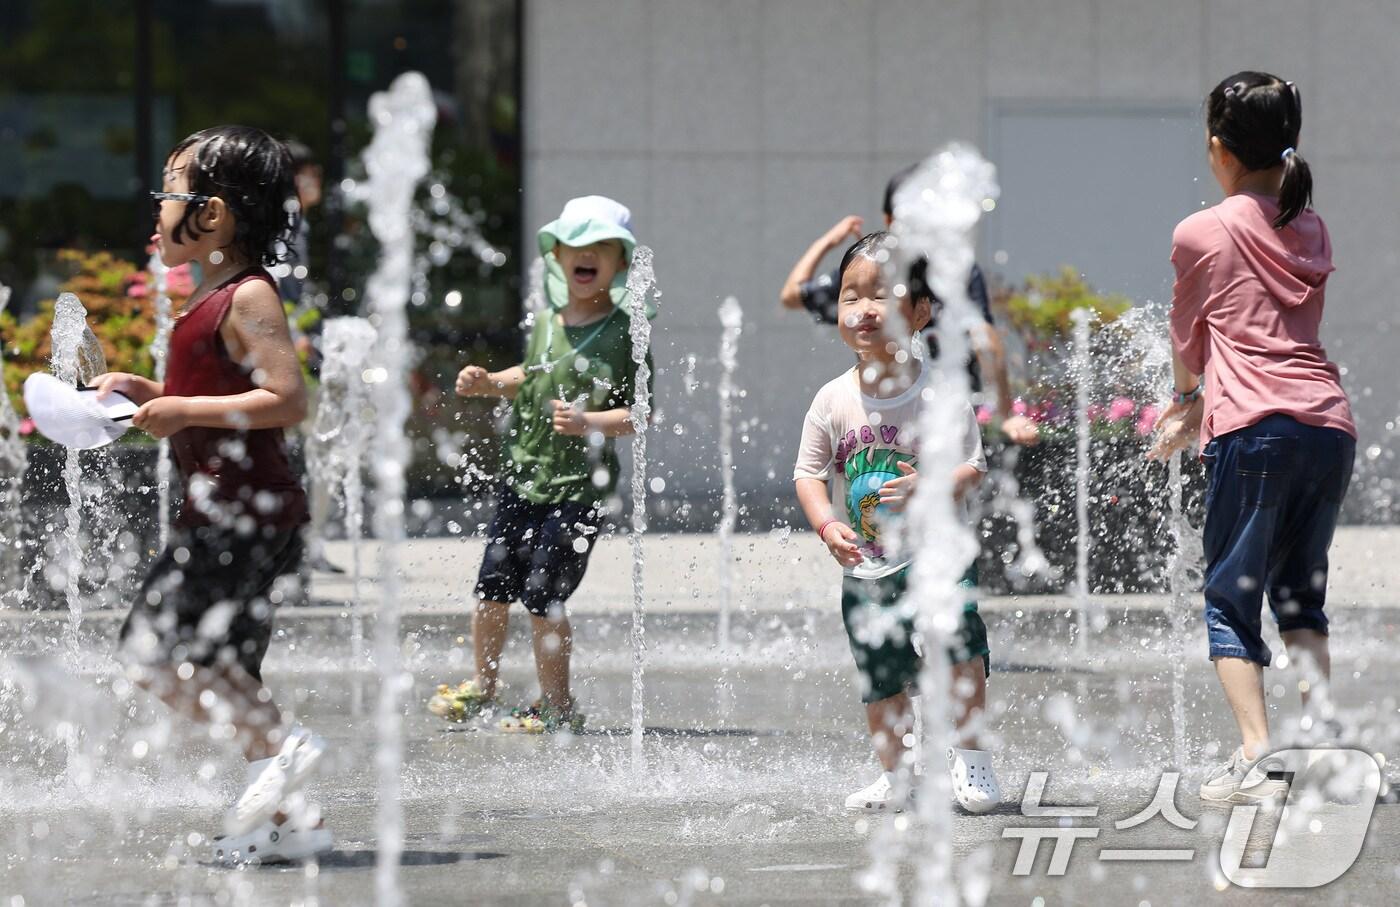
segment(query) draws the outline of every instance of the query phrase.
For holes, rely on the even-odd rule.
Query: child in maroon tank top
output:
[[[163,192],[153,193],[157,246],[167,267],[197,261],[204,276],[172,329],[166,380],[162,383],[126,373],[111,373],[96,380],[103,393],[119,391],[141,405],[131,424],[158,438],[167,438],[186,491],[169,543],[153,565],[121,633],[121,652],[140,683],[178,712],[205,725],[216,738],[231,730],[249,762],[247,788],[225,818],[226,836],[214,839],[214,860],[227,863],[301,858],[329,848],[330,837],[298,792],[323,754],[325,742],[301,728],[288,728],[260,675],[261,663],[271,637],[273,611],[285,594],[285,580],[299,569],[303,551],[301,527],[307,520],[306,497],[288,459],[282,431],[305,418],[306,392],[279,295],[264,266],[280,262],[299,222],[291,158],[282,144],[256,128],[230,126],[200,131],[176,145],[165,163]]]

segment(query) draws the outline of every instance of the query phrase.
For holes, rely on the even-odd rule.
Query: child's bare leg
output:
[[[1262,666],[1246,658],[1221,656],[1213,659],[1219,679],[1240,731],[1246,758],[1253,760],[1264,754],[1269,747],[1269,735],[1262,677]]]
[[[572,698],[570,694],[570,667],[572,644],[571,624],[561,609],[557,617],[553,615],[542,617],[532,614],[533,645],[538,679],[544,704],[560,709],[572,708]]]
[[[501,657],[507,637],[509,618],[509,603],[505,603],[481,600],[473,613],[471,625],[476,668],[476,681],[484,697],[489,700],[495,698]]]
[[[246,759],[251,762],[277,755],[282,742],[282,716],[268,689],[236,663],[214,667],[184,666],[163,666],[145,670],[138,684],[154,694],[176,712],[198,723],[209,726],[230,725]]]
[[[986,676],[983,658],[979,656],[970,660],[954,664],[952,670],[954,717],[957,730],[955,747],[965,749],[979,750],[978,733],[986,703]]]
[[[911,732],[913,714],[910,697],[905,692],[866,705],[868,724],[873,744],[883,768],[888,772],[896,772],[909,749],[903,739]]]
[[[1316,693],[1321,701],[1325,703],[1327,696],[1327,688],[1330,683],[1330,654],[1328,636],[1311,629],[1298,629],[1281,633],[1291,660],[1297,667],[1308,686],[1301,689],[1302,704],[1305,710],[1309,706],[1311,694]]]

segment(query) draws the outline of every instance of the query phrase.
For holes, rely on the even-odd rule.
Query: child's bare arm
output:
[[[979,325],[978,333],[980,342],[974,342],[974,349],[982,374],[991,376],[996,393],[997,414],[1003,434],[1014,443],[1029,446],[1037,444],[1039,440],[1039,429],[1033,421],[1013,413],[1013,400],[1004,345],[999,331],[991,324]]]
[[[801,285],[812,279],[822,259],[835,248],[848,240],[853,241],[861,236],[862,220],[859,216],[851,215],[842,219],[814,242],[797,261],[780,291],[780,301],[785,308],[802,309]]]
[[[857,566],[863,559],[857,544],[858,536],[852,528],[836,519],[831,507],[829,490],[826,481],[813,478],[797,478],[795,482],[799,504],[813,529],[821,532],[821,538],[834,558],[843,566]]]
[[[469,365],[463,368],[457,376],[455,388],[457,394],[464,397],[493,396],[514,399],[525,380],[526,376],[523,366],[517,365],[498,372],[489,372],[483,366]]]
[[[953,493],[955,501],[962,501],[967,492],[979,486],[982,480],[984,473],[972,465],[965,463],[955,468],[953,472]]]
[[[554,430],[563,435],[582,436],[596,432],[600,433],[605,437],[612,438],[630,435],[636,431],[631,418],[630,408],[620,407],[607,410],[590,412],[584,411],[564,401],[558,399],[551,401],[554,408],[553,423]]]
[[[132,424],[157,437],[165,437],[188,427],[234,428],[246,430],[289,427],[305,419],[307,408],[306,389],[280,298],[271,285],[262,281],[249,281],[236,288],[228,316],[220,327],[220,334],[231,359],[250,371],[254,390],[229,396],[159,397],[148,402],[132,417]]]

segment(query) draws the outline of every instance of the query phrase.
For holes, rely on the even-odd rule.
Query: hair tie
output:
[[[1292,145],[1283,150],[1280,156],[1281,160],[1286,162],[1289,157],[1296,154],[1296,149]]]

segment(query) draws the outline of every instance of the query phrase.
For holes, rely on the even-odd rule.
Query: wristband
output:
[[[832,517],[823,522],[818,529],[818,534],[819,538],[825,544],[824,534],[826,529],[831,525],[840,521],[836,518]]]
[[[1183,393],[1179,392],[1175,393],[1173,399],[1176,404],[1181,405],[1192,403],[1201,398],[1203,391],[1203,384],[1199,384],[1191,391]]]

